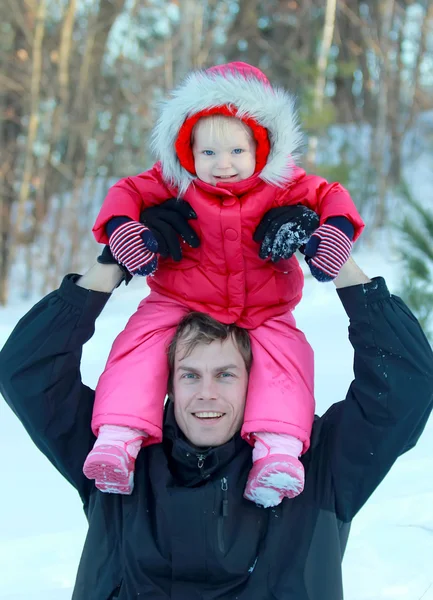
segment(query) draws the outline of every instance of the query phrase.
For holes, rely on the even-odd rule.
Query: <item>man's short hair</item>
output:
[[[174,336],[168,348],[169,379],[168,384],[168,392],[172,393],[172,387],[176,349],[179,341],[182,339],[185,351],[182,358],[188,357],[198,344],[209,344],[215,341],[219,341],[223,342],[231,337],[236,345],[244,361],[248,373],[250,372],[252,361],[252,354],[250,336],[246,330],[234,324],[223,324],[206,314],[196,311],[192,311],[185,316],[179,323]]]

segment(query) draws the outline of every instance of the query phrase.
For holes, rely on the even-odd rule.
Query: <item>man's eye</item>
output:
[[[233,151],[234,154],[240,154],[244,152],[244,150],[240,148],[235,148]]]
[[[184,379],[193,379],[197,377],[197,375],[193,373],[184,373],[181,378]]]
[[[232,373],[228,372],[221,372],[219,375],[219,377],[223,378],[227,378],[234,377],[234,375]]]
[[[214,152],[210,150],[204,150],[203,153],[205,156],[210,156],[214,155]]]

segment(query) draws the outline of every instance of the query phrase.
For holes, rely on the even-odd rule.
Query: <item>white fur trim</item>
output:
[[[189,75],[183,83],[172,92],[170,98],[163,103],[160,115],[153,132],[151,147],[157,158],[161,163],[164,178],[179,188],[179,195],[183,194],[195,177],[181,166],[175,150],[175,144],[180,129],[185,120],[196,113],[209,108],[224,105],[235,105],[238,117],[250,116],[269,131],[271,150],[266,164],[260,175],[263,180],[276,186],[281,186],[290,181],[294,159],[303,141],[293,98],[285,89],[272,87],[254,77],[246,77],[241,74],[228,72],[223,75],[213,72],[198,71]]]

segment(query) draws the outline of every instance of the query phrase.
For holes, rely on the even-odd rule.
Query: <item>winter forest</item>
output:
[[[1,171],[0,216],[0,349],[20,317],[45,294],[58,287],[65,273],[87,271],[101,250],[90,232],[108,189],[118,179],[143,172],[153,164],[148,142],[161,99],[191,70],[232,61],[243,61],[261,68],[272,82],[294,93],[305,139],[298,165],[348,188],[367,226],[353,252],[370,276],[385,275],[393,293],[401,295],[422,323],[429,340],[433,342],[433,0],[4,0],[0,1]],[[2,462],[4,489],[0,514],[0,599],[5,600],[70,600],[87,526],[77,494],[34,446],[18,421],[0,396],[0,455],[15,457]],[[417,448],[401,458],[354,521],[344,562],[345,596],[348,600],[433,600],[433,513],[433,423],[431,419]],[[347,320],[332,285],[317,284],[306,270],[306,298],[296,310],[296,318],[313,346],[316,357],[317,414],[344,397],[353,376],[353,351],[347,339]],[[148,290],[143,279],[137,276],[129,287],[119,287],[98,321],[95,337],[84,348],[82,368],[85,384],[95,387],[113,341]]]
[[[302,166],[348,187],[368,225],[362,244],[370,244],[380,234],[401,253],[405,269],[401,291],[426,326],[433,306],[433,203],[430,190],[418,196],[407,174],[418,160],[430,171],[433,159],[433,5],[430,1],[388,0],[358,2],[354,0],[261,0],[180,0],[169,2],[154,0],[4,0],[1,4],[2,170],[2,191],[0,197],[0,305],[6,305],[12,293],[22,298],[52,290],[67,271],[78,271],[98,252],[90,230],[107,188],[118,178],[141,172],[152,164],[147,143],[159,99],[191,69],[238,59],[261,67],[272,81],[289,89],[296,95],[305,137]]]

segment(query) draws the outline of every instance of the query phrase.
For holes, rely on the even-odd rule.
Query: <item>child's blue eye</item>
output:
[[[204,150],[203,153],[205,156],[210,156],[214,155],[214,152],[210,150]]]
[[[244,150],[240,148],[235,148],[233,151],[234,154],[240,154],[244,152]]]

